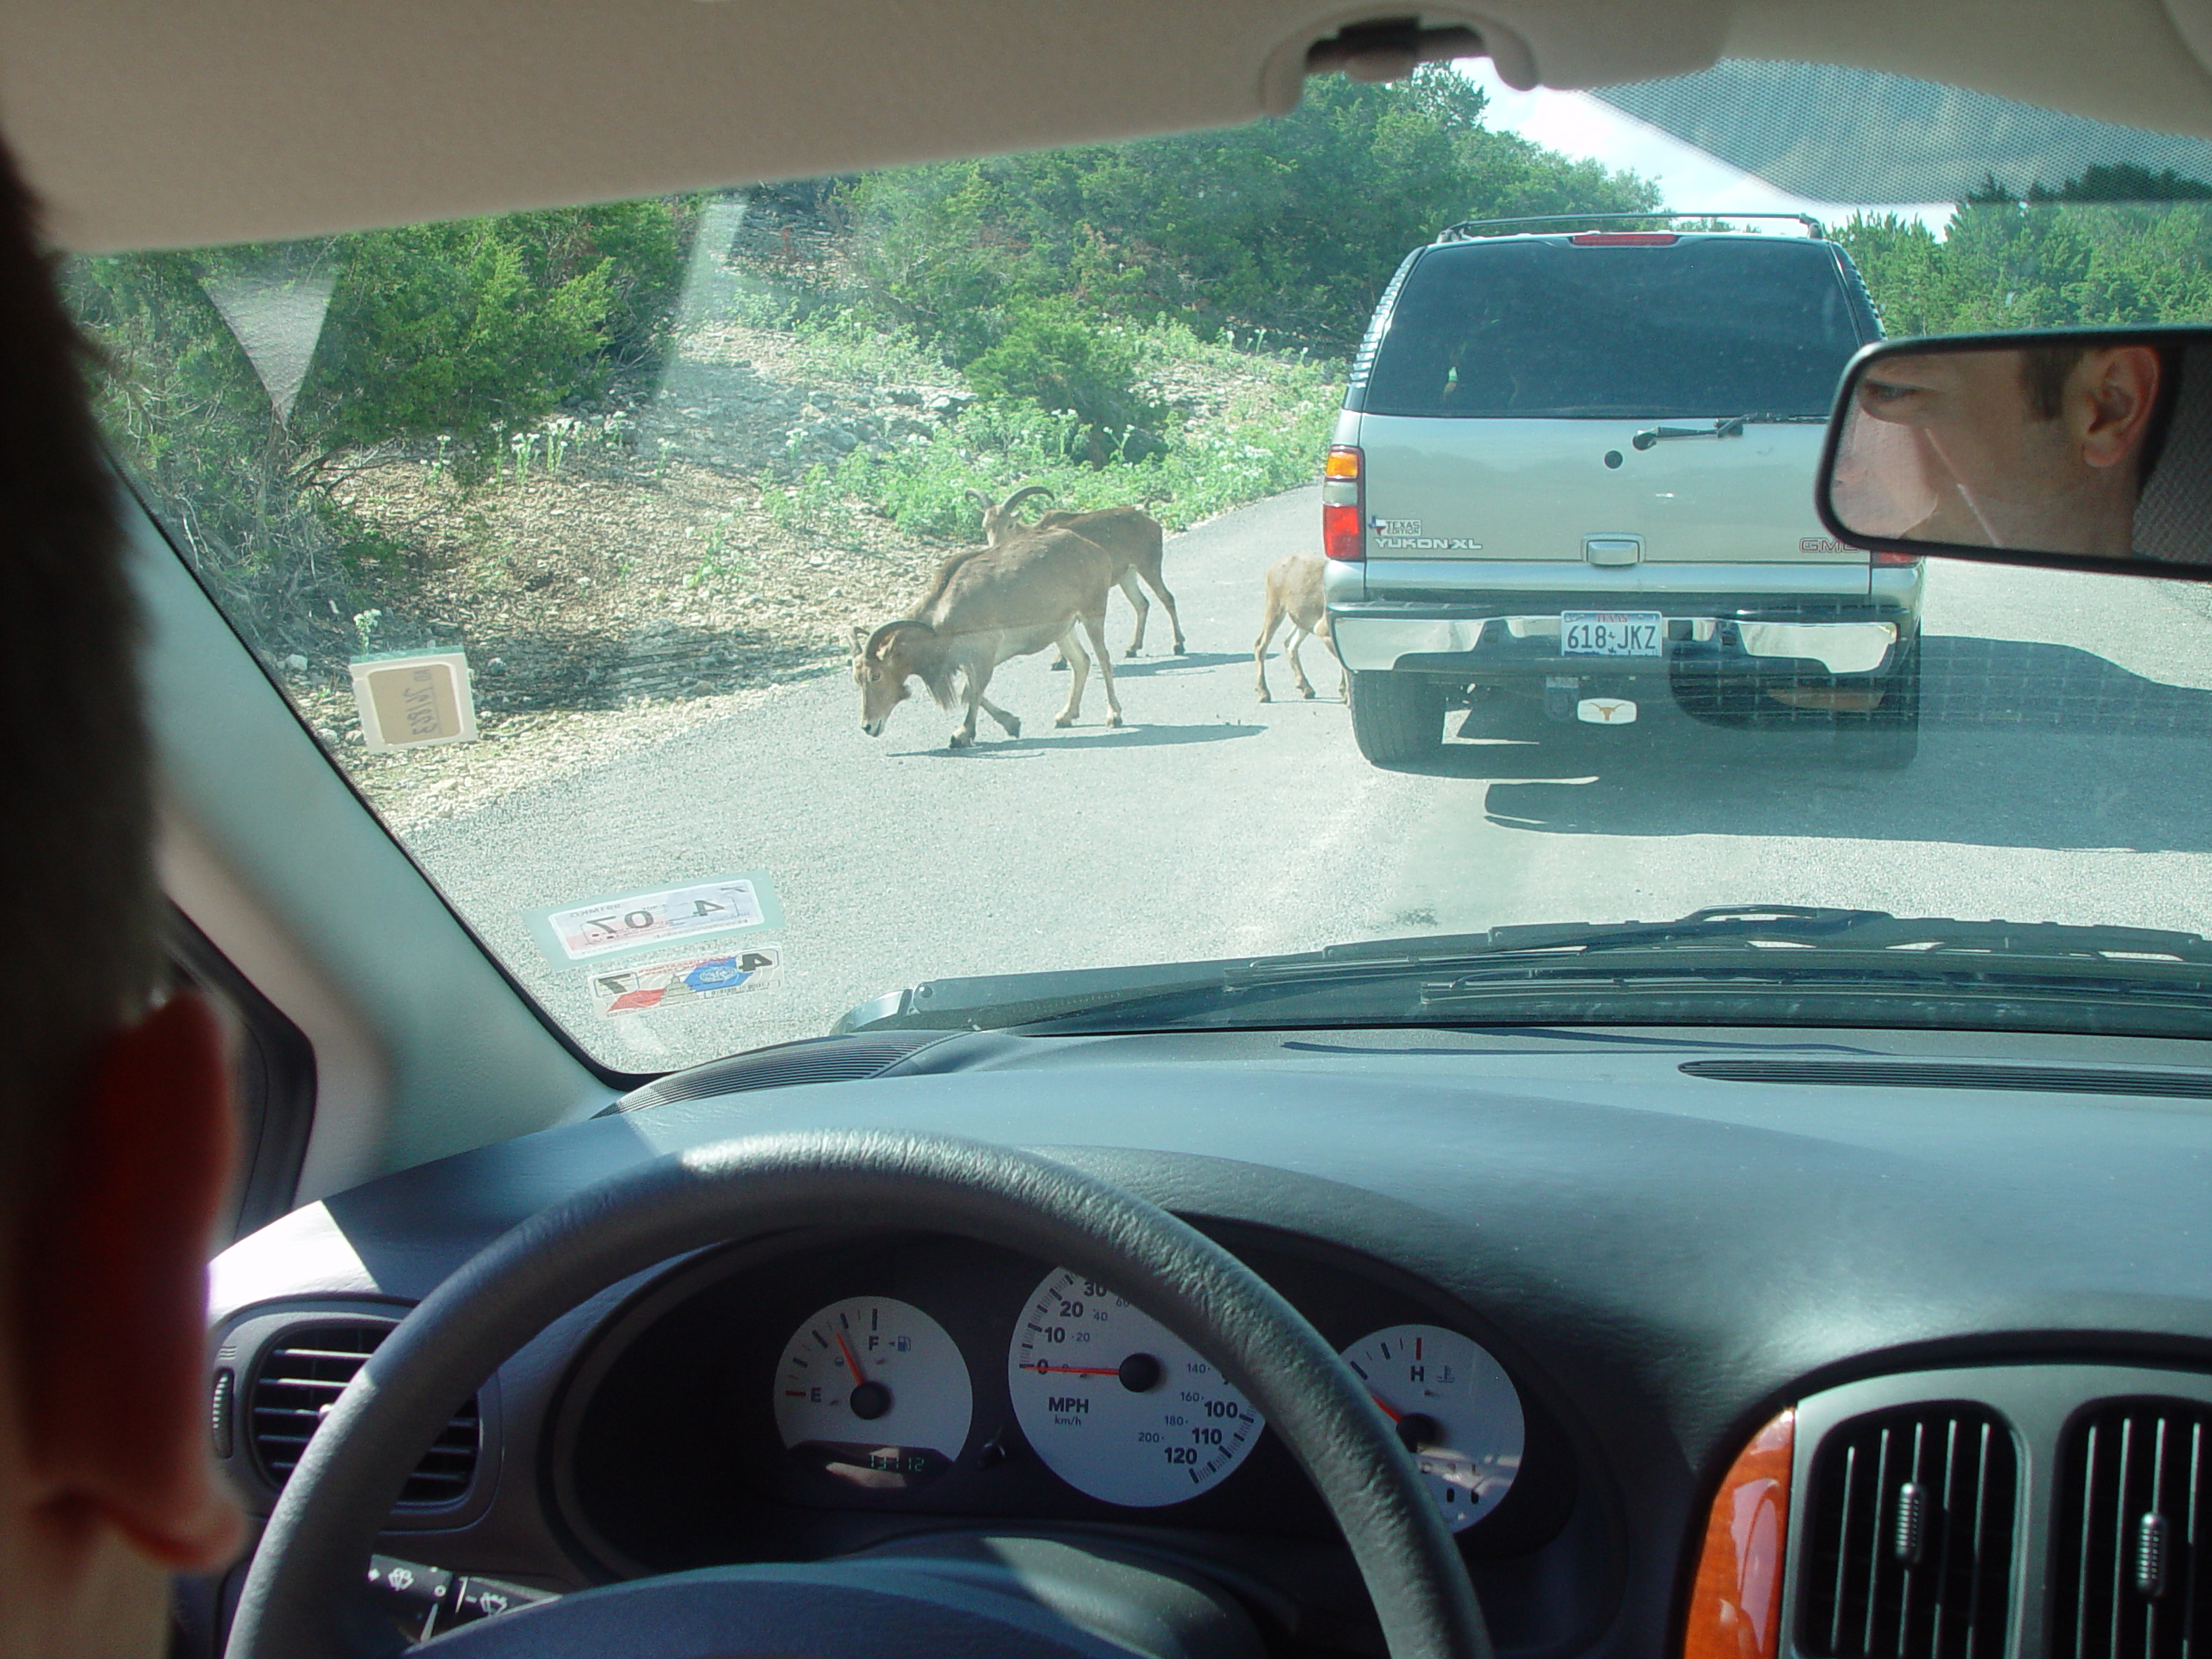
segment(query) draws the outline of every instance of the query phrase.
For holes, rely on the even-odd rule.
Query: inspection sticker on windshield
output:
[[[676,1007],[715,995],[764,989],[773,985],[780,966],[780,951],[772,945],[714,954],[688,953],[588,971],[586,976],[594,1004],[600,1015],[610,1018]]]
[[[677,887],[613,895],[531,913],[526,918],[545,954],[557,964],[597,961],[646,950],[693,945],[712,938],[781,925],[782,918],[769,885],[759,875],[747,874],[712,879]]]

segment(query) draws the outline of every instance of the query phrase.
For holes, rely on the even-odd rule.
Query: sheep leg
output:
[[[1175,600],[1164,582],[1158,560],[1141,570],[1144,582],[1151,588],[1166,610],[1171,623],[1173,652],[1179,655],[1187,654]]]
[[[1299,691],[1305,700],[1313,700],[1316,694],[1302,667],[1299,654],[1300,646],[1311,636],[1308,632],[1294,623],[1287,653]]]
[[[1339,664],[1339,700],[1349,703],[1349,674],[1333,638],[1333,634],[1327,614],[1325,610],[1316,620],[1310,632],[1315,636],[1322,639]]]
[[[1010,738],[1018,738],[1020,734],[1020,721],[1017,716],[990,702],[988,698],[979,696],[977,700],[982,709],[992,716]]]
[[[1124,569],[1116,580],[1120,589],[1128,599],[1135,612],[1135,630],[1124,655],[1134,658],[1141,653],[1150,606],[1144,597],[1134,569]]]
[[[948,747],[957,749],[972,746],[975,741],[979,707],[985,702],[984,696],[991,674],[989,667],[969,667],[966,671],[965,690],[966,715],[963,722],[951,735]]]
[[[1270,588],[1268,594],[1262,629],[1254,645],[1257,700],[1263,704],[1273,700],[1264,676],[1265,654],[1283,618],[1283,609],[1275,593]]]
[[[1055,720],[1055,727],[1064,728],[1073,725],[1079,714],[1081,702],[1090,668],[1090,659],[1074,626],[1071,626],[1062,637],[1061,650],[1069,664],[1071,677],[1068,702]]]
[[[1106,645],[1103,633],[1104,610],[1103,602],[1096,613],[1085,614],[1082,620],[1084,628],[1096,653],[1103,681],[1104,694],[1109,712],[1105,724],[1110,728],[1120,728],[1123,723],[1122,712],[1118,701],[1111,655]]]

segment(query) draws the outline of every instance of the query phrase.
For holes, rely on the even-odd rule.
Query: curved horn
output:
[[[1055,499],[1053,491],[1046,486],[1039,485],[1026,486],[1009,496],[1002,505],[1001,511],[1008,515],[1013,515],[1019,505],[1032,497],[1042,497],[1048,502]]]
[[[915,629],[934,636],[935,631],[928,623],[917,620],[901,619],[880,626],[870,637],[862,649],[863,658],[880,661],[883,652],[890,638],[901,630]]]
[[[993,504],[988,497],[978,489],[971,486],[965,490],[965,494],[974,501],[981,511],[988,514],[993,510]]]

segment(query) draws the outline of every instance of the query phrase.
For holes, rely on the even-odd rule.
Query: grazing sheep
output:
[[[1308,635],[1318,635],[1335,652],[1324,595],[1325,561],[1316,554],[1290,554],[1268,570],[1265,579],[1266,604],[1262,628],[1254,647],[1258,702],[1273,701],[1264,675],[1265,653],[1281,623],[1287,618],[1293,626],[1287,653],[1300,695],[1309,701],[1317,695],[1300,664],[1299,647]],[[1340,697],[1348,696],[1348,681],[1339,656]]]

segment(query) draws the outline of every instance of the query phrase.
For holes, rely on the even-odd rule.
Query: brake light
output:
[[[1573,234],[1568,238],[1570,244],[1576,246],[1671,246],[1679,240],[1678,234],[1671,232],[1585,232]]]
[[[1363,561],[1363,454],[1355,446],[1332,446],[1326,455],[1323,484],[1322,531],[1325,555],[1331,559],[1349,562]]]
[[[1923,556],[1895,550],[1877,550],[1872,553],[1872,564],[1878,566],[1909,566],[1922,563]]]

